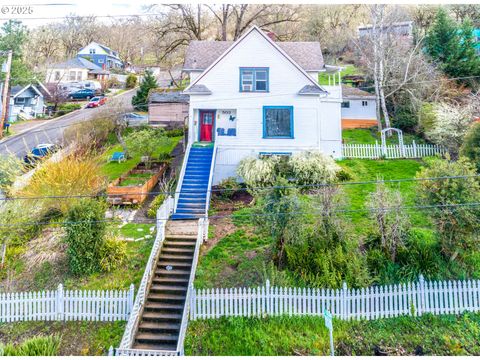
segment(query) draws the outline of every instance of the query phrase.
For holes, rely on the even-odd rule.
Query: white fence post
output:
[[[59,283],[56,293],[56,319],[60,321],[64,320],[64,294],[63,285]]]
[[[342,293],[341,313],[341,319],[348,319],[347,308],[347,290],[348,290],[346,282],[343,282]]]
[[[423,275],[420,275],[419,278],[418,282],[419,288],[419,296],[420,298],[418,304],[419,309],[418,310],[418,315],[422,315],[424,313],[425,305],[425,283]]]
[[[132,311],[133,307],[135,291],[134,289],[134,285],[132,284],[131,284],[129,289],[128,296],[128,308],[127,310],[128,314]],[[128,316],[125,318],[128,319]]]

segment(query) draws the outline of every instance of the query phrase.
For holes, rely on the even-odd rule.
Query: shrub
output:
[[[369,214],[375,225],[375,233],[379,238],[379,246],[390,259],[394,263],[399,248],[403,247],[409,225],[408,217],[402,208],[403,204],[403,200],[400,191],[387,188],[385,183],[381,182],[376,185],[376,190],[368,196],[367,207],[372,210]]]
[[[436,115],[434,109],[433,104],[429,103],[423,103],[418,113],[418,122],[420,130],[421,131],[425,133],[431,131],[435,123],[436,119]]]
[[[417,185],[417,197],[420,203],[437,206],[430,209],[428,213],[435,224],[441,240],[442,252],[453,260],[462,249],[466,248],[471,244],[472,236],[479,230],[480,210],[479,206],[456,206],[460,204],[480,202],[480,186],[476,177],[476,168],[463,157],[455,162],[447,160],[435,159],[429,161],[427,167],[423,167],[417,174],[417,178],[447,177],[454,176],[467,176],[466,178],[456,179],[443,179],[419,181]]]
[[[163,203],[166,197],[166,195],[164,194],[158,194],[151,203],[147,212],[147,217],[155,219],[156,217],[157,211],[158,209]]]
[[[171,140],[163,134],[163,130],[149,129],[144,129],[132,132],[125,138],[129,152],[133,155],[147,156],[147,157],[151,158],[153,154],[161,148],[165,147],[169,144]]]
[[[72,273],[76,275],[89,274],[93,273],[101,269],[102,252],[104,251],[106,226],[105,219],[105,212],[106,208],[105,204],[93,199],[82,199],[79,203],[72,207],[69,211],[66,218],[65,228],[66,232],[65,241],[68,245],[67,252],[69,267]]]
[[[170,137],[175,137],[184,136],[184,129],[182,128],[175,128],[177,129],[173,129],[165,131],[165,136]]]
[[[12,226],[0,226],[0,241],[9,245],[22,245],[24,244],[36,236],[42,227],[38,224],[42,218],[43,211],[37,202],[33,202],[26,200],[18,200],[16,201],[10,201],[0,205],[0,223],[5,224],[9,224]],[[14,225],[17,223],[22,223],[22,226]]]
[[[6,356],[53,356],[57,355],[60,347],[61,340],[61,336],[51,335],[49,336],[36,336],[26,340],[22,343],[17,345],[9,344],[4,346],[2,345],[0,349],[1,355]]]
[[[354,179],[354,176],[349,168],[341,168],[341,170],[337,172],[337,181],[349,181]]]
[[[275,169],[276,161],[275,157],[264,158],[248,157],[241,160],[237,168],[237,174],[243,179],[245,183],[251,190],[255,191],[255,188],[270,186],[274,184],[276,177]]]
[[[133,74],[129,74],[126,79],[126,87],[127,89],[131,89],[135,87],[137,84],[137,76]]]
[[[298,184],[305,185],[327,183],[331,183],[335,181],[337,177],[337,174],[341,169],[332,158],[320,152],[310,152],[308,151],[295,154],[291,157],[289,163],[291,167],[292,174],[295,180]]]
[[[76,110],[81,109],[82,106],[80,104],[76,103],[64,103],[59,105],[57,111],[55,115],[57,116],[61,116]]]
[[[464,139],[463,144],[460,151],[461,155],[467,158],[476,166],[477,172],[480,172],[480,123],[474,123],[469,129]]]
[[[98,163],[93,159],[84,159],[74,156],[69,156],[58,162],[49,162],[44,164],[32,177],[29,185],[18,193],[23,196],[36,197],[53,196],[74,195],[76,196],[97,194],[105,185],[105,178],[99,174],[101,173]],[[74,198],[65,198],[63,199],[54,198],[41,200],[45,209],[50,208],[58,209],[65,213],[77,200]]]
[[[299,200],[297,190],[288,186],[287,180],[279,178],[277,181],[274,188],[267,190],[263,199],[262,209],[261,213],[267,216],[261,216],[256,218],[257,222],[275,239],[275,262],[281,267],[284,261],[285,246],[292,236],[298,232],[298,225],[301,223],[300,218],[300,208],[301,204]]]
[[[472,121],[473,109],[471,105],[455,105],[444,103],[440,103],[434,106],[435,116],[435,120],[432,127],[424,132],[428,139],[439,145],[446,147],[451,153],[456,154],[458,153],[464,137]]]
[[[8,191],[11,185],[15,182],[16,178],[22,174],[24,169],[24,165],[16,156],[12,155],[0,155],[0,190],[4,191]]]
[[[100,267],[102,271],[109,272],[116,269],[124,263],[126,259],[127,255],[127,245],[126,243],[115,238],[108,238],[104,243],[100,251]]]
[[[213,193],[214,196],[221,199],[229,199],[241,188],[235,177],[229,177],[225,179],[224,179],[217,185],[215,190]]]
[[[113,132],[115,124],[112,119],[100,117],[90,121],[81,122],[67,128],[64,133],[64,137],[67,143],[75,142],[76,148],[84,152],[99,148],[105,144],[110,136]]]
[[[395,128],[399,128],[405,131],[413,132],[418,124],[418,119],[415,113],[410,108],[401,106],[403,107],[400,110],[396,112],[393,118],[392,123]]]

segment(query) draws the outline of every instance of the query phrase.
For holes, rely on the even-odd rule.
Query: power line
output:
[[[282,189],[320,188],[344,186],[371,185],[385,183],[395,183],[446,180],[456,180],[480,177],[480,174],[475,174],[473,175],[445,176],[441,177],[414,178],[394,179],[348,182],[325,183],[309,184],[300,184],[280,186],[252,187],[254,188],[245,187],[234,189],[215,189],[207,190],[207,193],[216,193],[254,190],[255,191]],[[56,199],[72,199],[91,198],[108,197],[108,194],[99,194],[95,195],[57,195],[30,197],[26,196],[22,197],[6,197],[0,198],[0,201],[12,201]],[[149,192],[129,193],[115,194],[115,196],[140,195],[173,195],[180,194],[182,191],[164,192],[161,191],[157,192]]]
[[[379,212],[387,212],[403,210],[427,210],[437,208],[451,208],[454,210],[464,207],[480,207],[480,202],[471,202],[469,203],[441,204],[427,205],[396,206],[396,207],[369,208],[359,209],[351,209],[329,210],[317,209],[318,211],[293,211],[276,213],[276,215],[321,215],[342,214],[346,215],[358,213]],[[121,223],[121,220],[115,219],[106,219],[102,220],[84,220],[74,221],[52,222],[27,222],[5,223],[0,223],[0,228],[2,227],[7,228],[31,225],[63,225],[89,223],[95,223],[114,222]],[[268,217],[273,215],[271,213],[261,212],[256,213],[244,214],[236,214],[214,215],[208,216],[209,219],[214,219],[238,217]],[[168,218],[157,218],[159,219],[146,220],[145,224],[154,223],[158,221],[166,221],[171,220]]]

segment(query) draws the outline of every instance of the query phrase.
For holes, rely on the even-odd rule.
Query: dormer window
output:
[[[269,92],[269,68],[253,68],[242,67],[240,70],[240,92]]]

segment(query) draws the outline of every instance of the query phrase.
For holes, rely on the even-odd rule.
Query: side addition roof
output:
[[[182,92],[178,91],[172,91],[168,92],[154,92],[150,93],[149,98],[149,103],[189,103],[189,95],[183,94]]]
[[[375,100],[375,95],[363,90],[349,86],[342,85],[342,94],[343,98],[350,99],[370,99]]]

